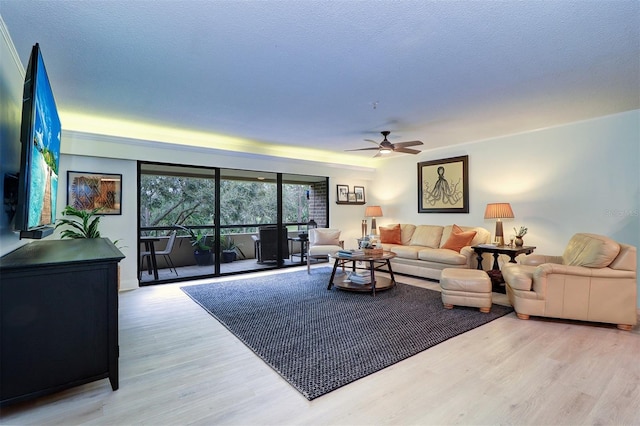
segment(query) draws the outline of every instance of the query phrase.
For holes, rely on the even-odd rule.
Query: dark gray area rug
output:
[[[181,287],[183,291],[218,320],[309,400],[315,398],[416,354],[448,339],[487,323],[512,311],[512,308],[493,304],[490,314],[481,313],[475,308],[456,307],[452,310],[443,309],[439,292],[399,283],[395,288],[375,294],[346,292],[337,289],[327,290],[330,268],[314,269],[310,275],[305,271],[225,282]]]

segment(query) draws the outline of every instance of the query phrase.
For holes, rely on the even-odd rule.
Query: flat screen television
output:
[[[53,233],[56,216],[56,205],[58,186],[58,170],[60,153],[61,125],[54,98],[40,49],[39,44],[35,44],[32,49],[27,69],[24,83],[22,117],[20,134],[21,152],[20,171],[18,177],[18,197],[15,216],[15,230],[20,232],[20,238],[40,239]]]

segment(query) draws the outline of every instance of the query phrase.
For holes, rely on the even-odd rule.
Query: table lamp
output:
[[[511,207],[509,203],[491,203],[487,204],[484,217],[486,219],[497,219],[496,221],[495,240],[498,245],[504,245],[503,226],[501,219],[506,218],[514,218],[514,214]]]
[[[382,211],[380,206],[367,206],[365,212],[365,217],[370,217],[372,218],[371,223],[371,234],[373,235],[377,235],[377,232],[376,217],[381,217],[383,216]]]

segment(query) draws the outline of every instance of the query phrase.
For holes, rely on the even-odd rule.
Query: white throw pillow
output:
[[[325,229],[315,229],[315,239],[313,243],[315,245],[339,245],[339,241],[341,230]]]

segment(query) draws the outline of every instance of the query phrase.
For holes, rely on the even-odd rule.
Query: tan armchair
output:
[[[307,256],[307,272],[310,273],[310,269],[311,259],[328,259],[330,254],[332,254],[338,251],[344,247],[344,242],[340,240],[340,235],[341,231],[337,229],[321,228],[313,228],[309,230],[309,240]]]
[[[520,319],[529,319],[530,315],[616,324],[619,329],[630,330],[637,322],[637,282],[636,247],[616,242],[610,238],[593,234],[580,233],[574,235],[569,242],[562,256],[549,256],[532,254],[520,259],[520,264],[509,264],[504,266],[502,271],[509,300]]]

